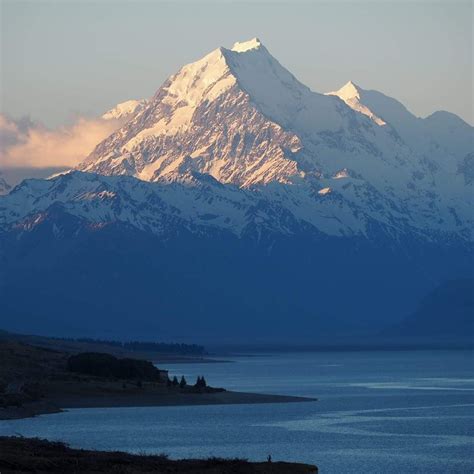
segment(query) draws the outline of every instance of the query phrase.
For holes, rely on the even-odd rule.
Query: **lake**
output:
[[[380,351],[292,353],[235,357],[231,363],[167,365],[171,375],[185,375],[189,382],[194,382],[197,375],[205,375],[208,384],[236,390],[317,397],[320,401],[287,404],[137,408],[81,409],[29,419],[0,422],[0,435],[17,434],[63,440],[76,447],[110,450],[123,450],[138,453],[165,453],[174,458],[220,456],[264,460],[270,453],[274,460],[291,460],[318,464],[321,473],[472,473],[474,469],[474,352],[460,351]]]

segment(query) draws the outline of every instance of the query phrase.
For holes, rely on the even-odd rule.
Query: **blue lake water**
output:
[[[233,363],[169,365],[171,374],[184,375],[193,382],[196,376],[204,374],[209,384],[236,390],[318,397],[318,402],[255,405],[93,409],[76,409],[63,413],[22,420],[0,422],[0,434],[17,434],[63,440],[75,447],[122,450],[144,453],[168,453],[172,458],[219,456],[264,460],[269,453],[275,460],[284,459],[318,464],[321,473],[474,473],[474,357],[471,351],[426,351],[364,352],[360,351],[278,354],[238,357]]]

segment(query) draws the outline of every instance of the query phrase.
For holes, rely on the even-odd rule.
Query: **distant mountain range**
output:
[[[472,275],[474,129],[452,113],[438,112],[425,119],[415,117],[401,103],[376,91],[367,91],[350,82],[336,92],[321,94],[311,91],[275,60],[257,38],[227,49],[221,47],[169,78],[150,100],[128,101],[107,112],[102,118],[126,118],[125,124],[96,147],[78,169],[48,180],[26,180],[0,200],[0,307],[8,317],[7,329],[32,332],[35,327],[76,335],[140,335],[149,331],[190,340],[241,339],[251,335],[258,340],[314,340],[343,333],[356,335],[401,319],[422,295],[442,281]]]

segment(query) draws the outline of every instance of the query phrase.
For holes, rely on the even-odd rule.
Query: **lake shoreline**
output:
[[[13,420],[55,413],[74,408],[99,408],[212,405],[280,403],[315,401],[301,397],[231,391],[221,388],[208,386],[203,376],[198,376],[195,384],[188,384],[184,377],[179,381],[176,376],[170,379],[168,371],[157,368],[151,361],[132,358],[120,359],[111,354],[103,353],[81,353],[75,354],[37,347],[14,341],[5,341],[0,341],[0,358],[3,362],[0,366],[0,420]]]
[[[88,450],[72,448],[64,443],[35,438],[11,437],[0,437],[0,450],[2,454],[0,461],[0,471],[5,472],[23,472],[32,471],[38,473],[90,472],[144,472],[164,473],[179,472],[193,474],[214,474],[218,472],[222,474],[233,474],[237,473],[284,474],[289,472],[297,474],[318,474],[318,469],[316,465],[293,462],[255,462],[244,459],[209,458],[205,459],[170,459],[164,454],[153,455],[133,454],[121,451],[110,451]]]
[[[93,395],[82,396],[60,395],[49,397],[43,400],[27,403],[20,407],[14,407],[0,408],[0,420],[10,420],[28,418],[43,415],[58,413],[71,409],[84,408],[129,408],[152,407],[188,406],[219,405],[261,404],[315,402],[317,398],[230,391],[224,391],[213,393],[174,393],[170,394],[144,393],[137,394],[97,393]]]

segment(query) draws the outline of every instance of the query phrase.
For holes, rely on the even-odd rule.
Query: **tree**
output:
[[[207,384],[205,380],[204,376],[198,376],[196,381],[195,386],[197,388],[204,388],[208,385]]]
[[[186,380],[184,376],[184,374],[181,378],[180,382],[179,384],[180,388],[184,388],[187,384]]]
[[[173,380],[172,382],[173,386],[178,386],[179,384],[178,380],[176,376],[175,377],[174,375]]]

